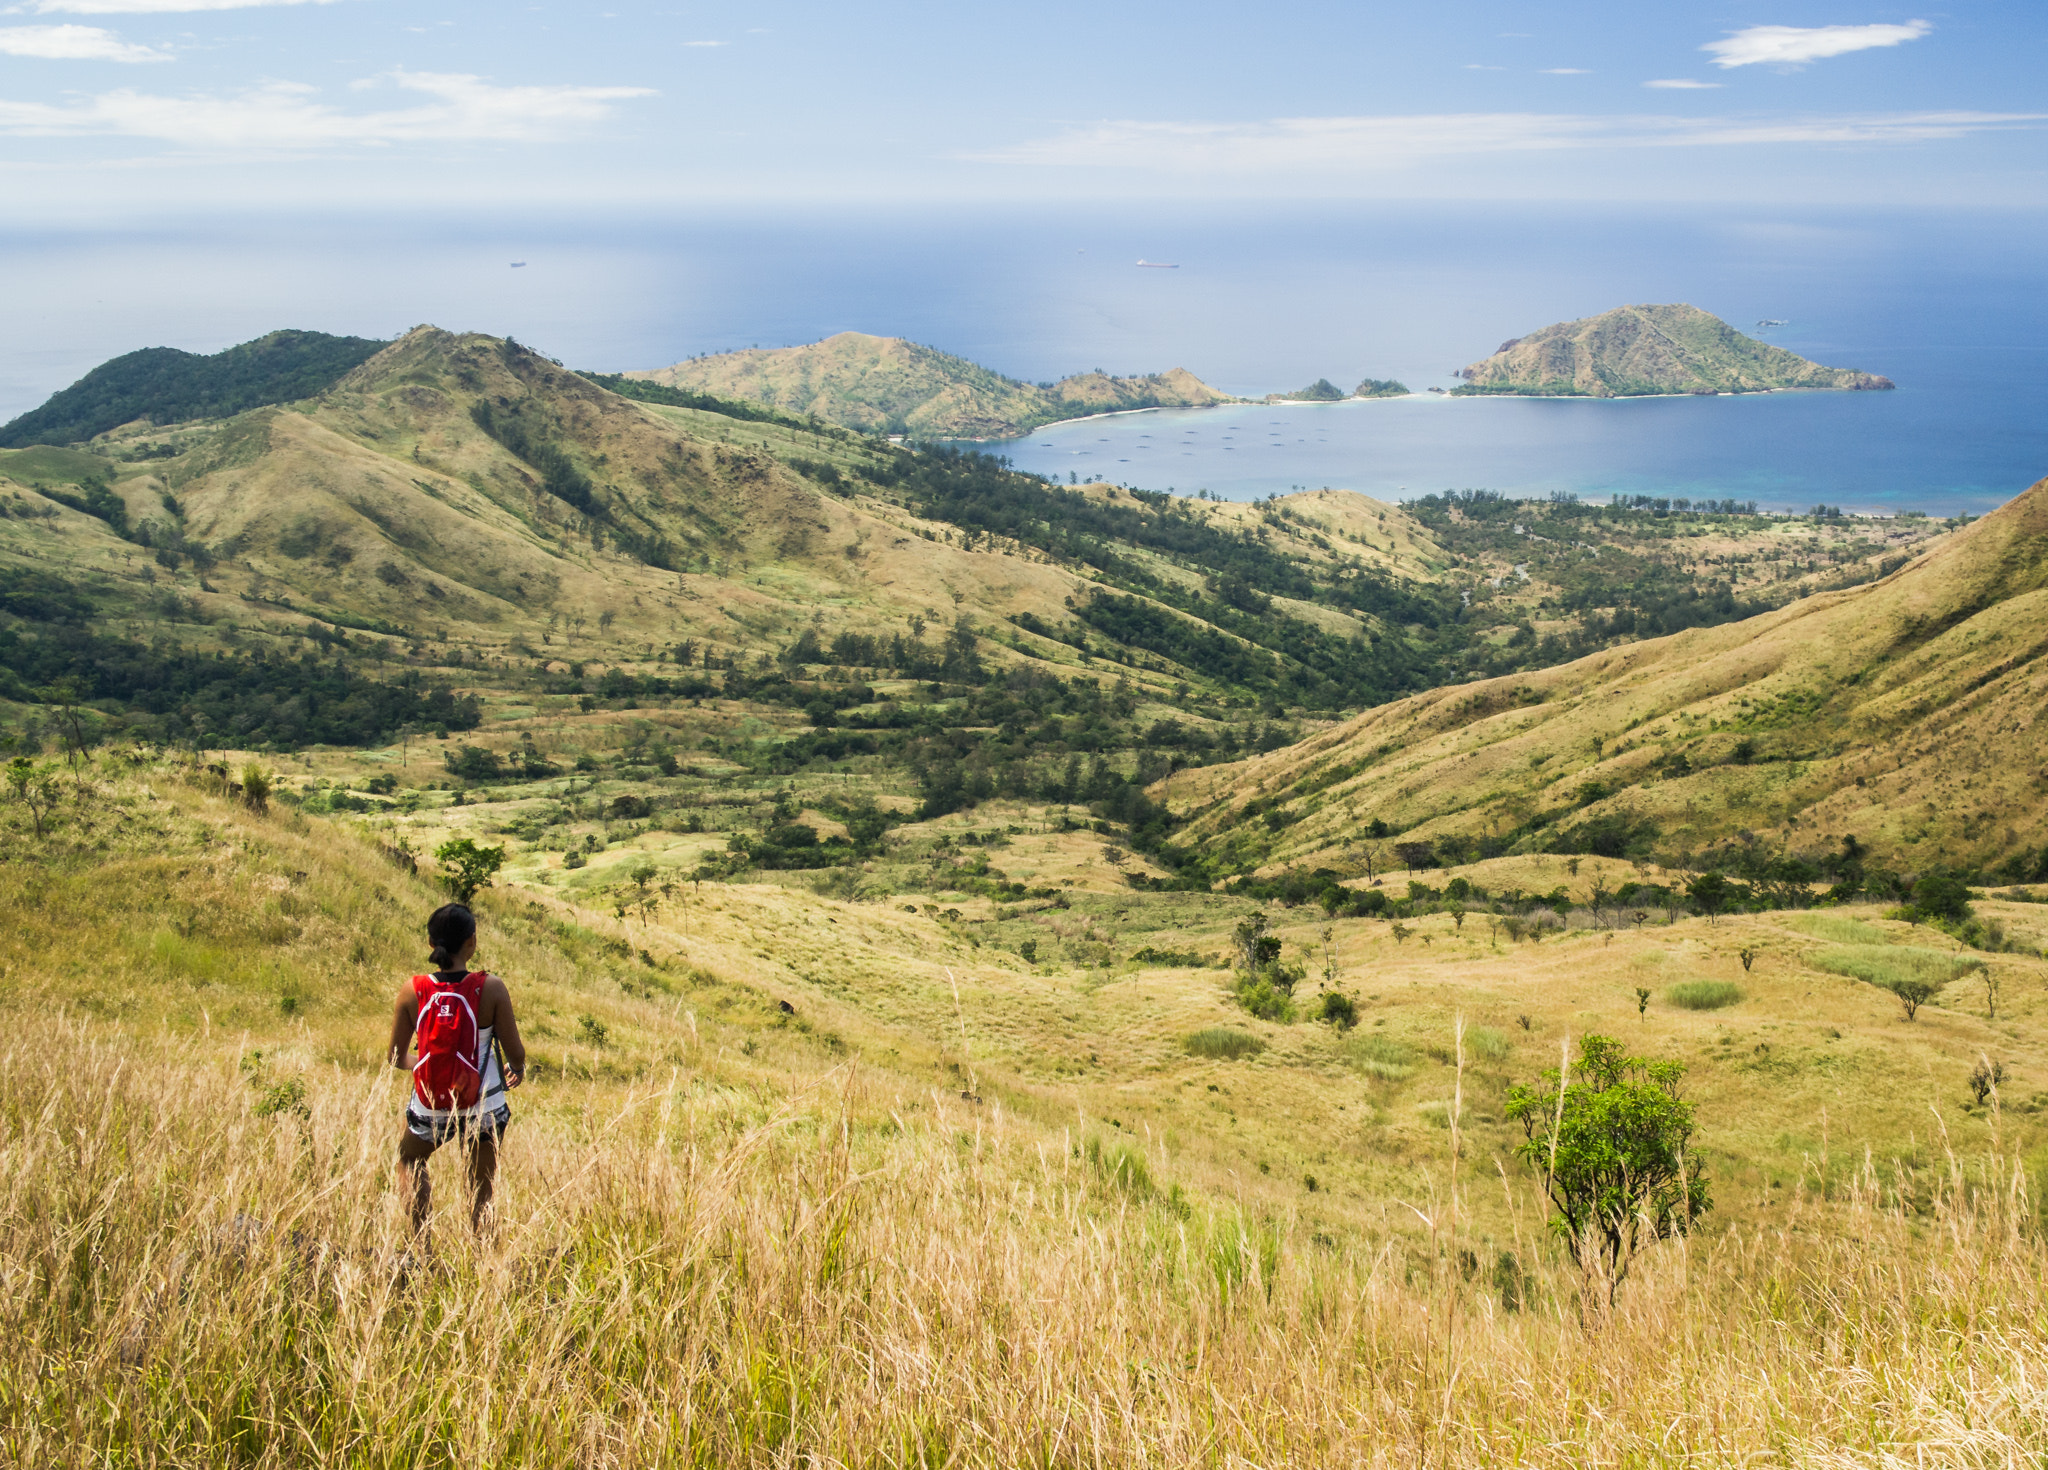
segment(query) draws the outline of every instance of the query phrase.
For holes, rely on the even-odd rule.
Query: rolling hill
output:
[[[1463,368],[1456,393],[1603,397],[1806,390],[1881,390],[1895,387],[1889,379],[1866,373],[1821,366],[1784,349],[1748,337],[1712,315],[1688,304],[1626,306],[1589,318],[1556,324],[1503,344],[1493,356]]]
[[[164,347],[139,350],[100,364],[77,383],[53,395],[44,405],[0,427],[0,448],[80,443],[137,419],[160,425],[196,419],[227,417],[257,407],[303,399],[320,392],[386,346],[382,341],[284,329],[207,356]]]
[[[792,414],[809,415],[861,431],[928,438],[981,439],[1012,437],[1055,420],[1140,408],[1200,406],[1233,401],[1182,369],[1146,376],[1118,377],[1096,371],[1037,386],[1009,378],[957,356],[899,339],[845,331],[816,344],[780,349],[753,349],[693,359],[662,369],[626,374],[630,378],[765,404]]]
[[[1946,860],[1989,868],[2048,842],[2048,779],[2038,757],[2041,712],[2048,697],[2048,480],[1879,581],[1809,597],[1758,617],[1609,650],[1535,673],[1444,688],[1389,704],[1252,762],[1178,774],[1164,787],[1172,807],[1193,816],[1191,832],[1214,847],[1293,866],[1339,863],[1374,821],[1393,833],[1469,852],[1699,853],[1730,843],[1816,854],[1849,840],[1902,867]]]

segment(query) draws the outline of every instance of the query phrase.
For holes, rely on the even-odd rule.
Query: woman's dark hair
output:
[[[430,959],[437,969],[450,968],[455,956],[476,932],[476,920],[471,910],[466,905],[451,902],[434,911],[427,921],[427,933],[433,947]]]

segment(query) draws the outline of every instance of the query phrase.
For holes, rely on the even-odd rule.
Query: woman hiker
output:
[[[472,1226],[481,1232],[492,1199],[498,1143],[510,1118],[507,1089],[519,1087],[527,1061],[505,981],[469,966],[477,949],[476,918],[465,904],[447,904],[433,912],[427,923],[434,974],[413,976],[397,996],[388,1055],[394,1067],[411,1072],[413,1084],[399,1145],[400,1179],[410,1189],[412,1223],[416,1232],[425,1227],[432,1201],[427,1161],[441,1144],[457,1140],[466,1152],[472,1191]]]

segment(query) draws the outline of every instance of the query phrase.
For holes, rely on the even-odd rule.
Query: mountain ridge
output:
[[[1058,420],[1153,407],[1189,407],[1236,401],[1179,367],[1159,374],[1120,377],[1097,371],[1072,375],[1053,384],[1032,384],[1013,379],[961,357],[899,338],[844,331],[815,343],[780,349],[751,349],[686,360],[665,368],[630,372],[624,377],[762,403],[791,414],[810,414],[859,431],[930,438],[993,439],[1013,437]]]

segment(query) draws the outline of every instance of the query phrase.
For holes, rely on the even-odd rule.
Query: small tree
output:
[[[15,757],[5,768],[6,779],[15,799],[28,807],[37,838],[44,837],[49,816],[53,812],[59,797],[58,775],[54,767],[32,761],[26,757]]]
[[[1738,952],[1745,974],[1750,972],[1759,953],[1755,947],[1744,947]]]
[[[1434,867],[1436,863],[1436,851],[1433,843],[1426,841],[1409,841],[1396,844],[1394,850],[1406,870],[1412,872]]]
[[[1726,906],[1732,895],[1728,880],[1720,872],[1707,872],[1692,880],[1687,889],[1687,894],[1695,908],[1711,922]]]
[[[1281,940],[1267,935],[1268,919],[1264,912],[1257,912],[1240,921],[1233,932],[1234,946],[1237,952],[1238,968],[1248,973],[1256,973],[1278,958],[1281,948]]]
[[[1515,1152],[1536,1171],[1555,1209],[1552,1228],[1570,1243],[1583,1265],[1602,1270],[1610,1305],[1638,1250],[1648,1242],[1685,1234],[1713,1205],[1702,1162],[1687,1151],[1694,1125],[1692,1106],[1678,1095],[1684,1064],[1628,1056],[1619,1041],[1590,1034],[1582,1040],[1576,1081],[1565,1068],[1547,1070],[1541,1087],[1518,1085],[1509,1092],[1505,1115],[1523,1125],[1527,1140]]]
[[[1977,1106],[1983,1106],[1995,1090],[2005,1080],[2002,1063],[1993,1062],[1981,1053],[1979,1060],[1969,1077],[1968,1082]]]
[[[457,902],[468,903],[480,889],[492,886],[492,880],[505,862],[506,855],[504,847],[479,848],[471,838],[461,838],[445,843],[435,850],[435,857],[444,870],[443,880]]]
[[[1915,1020],[1918,1009],[1934,995],[1938,987],[1924,980],[1905,978],[1893,981],[1889,987],[1901,1002],[1905,1018],[1909,1023]]]
[[[1635,992],[1638,1003],[1639,1019],[1646,1016],[1647,1005],[1652,993],[1648,988],[1637,987]]]

